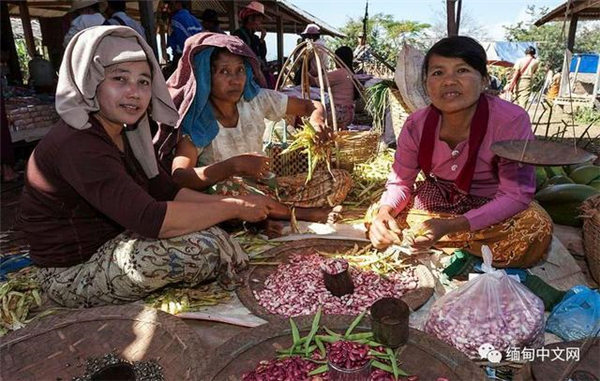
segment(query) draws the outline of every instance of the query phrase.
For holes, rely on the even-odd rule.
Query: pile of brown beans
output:
[[[327,380],[323,375],[312,377],[307,374],[321,365],[296,356],[281,359],[275,359],[268,361],[261,361],[257,367],[252,371],[243,375],[242,377],[242,381],[269,381],[292,380]]]
[[[366,363],[370,361],[369,350],[369,346],[355,342],[341,340],[331,344],[328,349],[328,356],[329,362],[335,365],[339,368],[348,369],[348,370],[362,368]]]

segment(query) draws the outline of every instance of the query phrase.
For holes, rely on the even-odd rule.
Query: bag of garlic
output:
[[[493,349],[500,352],[506,352],[509,348],[518,347],[537,348],[544,344],[544,302],[516,280],[508,276],[506,272],[492,268],[492,254],[488,246],[482,246],[483,262],[482,269],[484,273],[471,280],[459,288],[446,294],[436,301],[430,310],[425,327],[426,332],[455,347],[472,358],[485,357],[489,351],[479,351],[484,347]]]

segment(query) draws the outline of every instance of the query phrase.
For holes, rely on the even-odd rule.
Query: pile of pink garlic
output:
[[[361,270],[350,266],[349,270],[354,286],[354,292],[340,297],[334,296],[327,290],[323,279],[322,264],[328,260],[315,253],[309,254],[296,254],[291,256],[288,264],[280,264],[274,273],[268,276],[264,284],[264,290],[254,291],[254,295],[260,305],[271,313],[288,317],[314,314],[320,305],[324,314],[334,314],[357,315],[368,308],[377,300],[384,297],[394,297],[399,298],[409,291],[418,288],[418,279],[415,274],[414,268],[409,267],[400,273],[391,273],[383,277],[371,271]]]

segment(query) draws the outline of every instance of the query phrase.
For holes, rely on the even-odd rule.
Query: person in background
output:
[[[168,45],[171,47],[173,56],[172,66],[176,68],[178,62],[182,56],[185,40],[193,35],[202,32],[202,26],[196,17],[192,15],[189,10],[191,6],[191,1],[172,1],[170,0],[165,2],[168,6],[168,11],[171,16],[170,21],[170,33],[168,37]]]
[[[266,17],[263,3],[256,1],[252,1],[240,10],[239,16],[242,26],[231,34],[238,37],[247,45],[248,45],[257,57],[261,65],[261,70],[266,69],[266,57],[267,51],[265,39],[266,35],[266,31],[264,28],[263,23]],[[259,30],[261,34],[260,37],[255,34]]]
[[[28,82],[29,86],[34,88],[37,93],[41,93],[54,94],[56,86],[57,76],[52,63],[42,57],[41,53],[36,52],[33,58],[29,61],[28,66],[30,78]]]
[[[336,63],[336,69],[332,71],[327,72],[327,76],[332,93],[335,109],[338,129],[345,130],[352,122],[354,118],[355,101],[359,96],[358,92],[355,88],[352,78],[354,74],[353,63],[353,53],[351,48],[347,46],[342,46],[335,51],[335,56],[344,63],[348,69]],[[317,76],[311,76],[311,85],[319,86],[319,81]]]
[[[239,12],[239,18],[243,26],[231,34],[238,37],[248,45],[257,57],[259,61],[261,71],[266,81],[266,87],[272,89],[275,87],[276,78],[270,70],[266,60],[267,50],[265,39],[267,33],[263,24],[266,18],[265,9],[263,4],[256,1],[252,1]],[[260,31],[260,38],[254,33]]]
[[[224,33],[220,27],[220,22],[218,18],[218,15],[216,11],[212,9],[205,9],[200,17],[202,25],[204,31],[209,32],[224,34]]]
[[[555,73],[553,71],[549,71],[548,75],[549,75],[551,79],[549,88],[546,95],[546,99],[549,101],[553,101],[559,95],[560,89],[561,74],[558,68]]]
[[[314,42],[314,44],[319,45],[325,47],[326,43],[321,37],[321,30],[319,26],[315,24],[308,24],[304,30],[300,35],[305,40],[310,40]],[[328,70],[329,62],[329,57],[326,52],[322,51],[318,51],[318,54],[320,61],[321,66],[325,71]],[[309,62],[309,72],[312,76],[317,75],[318,69],[316,59],[313,55]]]
[[[525,110],[498,97],[483,94],[489,79],[486,66],[487,60],[484,48],[473,39],[465,36],[453,36],[438,41],[426,54],[423,64],[423,76],[426,89],[432,104],[411,114],[403,126],[398,140],[395,158],[387,184],[375,217],[369,228],[369,237],[375,248],[382,249],[403,240],[417,250],[427,249],[432,246],[458,248],[480,257],[482,245],[488,245],[493,253],[493,264],[498,267],[531,267],[544,257],[552,239],[553,224],[547,213],[533,199],[536,187],[534,167],[497,156],[490,147],[497,141],[534,139],[529,116]],[[425,174],[425,180],[414,182],[421,171]]]
[[[70,28],[64,37],[63,46],[66,47],[75,34],[87,28],[95,26],[103,25],[105,21],[105,18],[102,14],[99,0],[73,0],[69,11],[75,17],[71,22]]]
[[[517,60],[513,68],[513,76],[508,91],[514,94],[513,101],[525,109],[530,98],[531,92],[532,79],[538,69],[540,62],[535,56],[536,54],[536,50],[533,46],[529,46],[525,51],[525,56]]]
[[[105,12],[108,18],[103,25],[119,25],[126,26],[130,27],[140,34],[142,37],[146,38],[144,29],[141,24],[136,21],[129,16],[126,12],[126,1],[120,0],[108,0],[107,5]]]

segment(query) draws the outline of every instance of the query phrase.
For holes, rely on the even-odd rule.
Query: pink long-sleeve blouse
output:
[[[535,193],[535,171],[533,166],[522,164],[499,157],[492,152],[490,148],[493,143],[504,140],[521,139],[534,139],[528,114],[520,107],[496,97],[487,96],[489,107],[489,119],[487,132],[480,148],[469,194],[490,198],[491,201],[480,207],[469,211],[463,215],[469,222],[471,231],[482,229],[511,217],[528,207]],[[419,145],[428,109],[424,107],[409,116],[398,139],[394,163],[380,205],[388,205],[393,207],[396,214],[402,211],[409,202],[415,179],[420,170],[417,162]],[[452,150],[446,142],[439,139],[441,120],[437,127],[432,162],[432,173],[438,178],[454,181],[464,166],[468,155],[468,140],[461,142]]]

